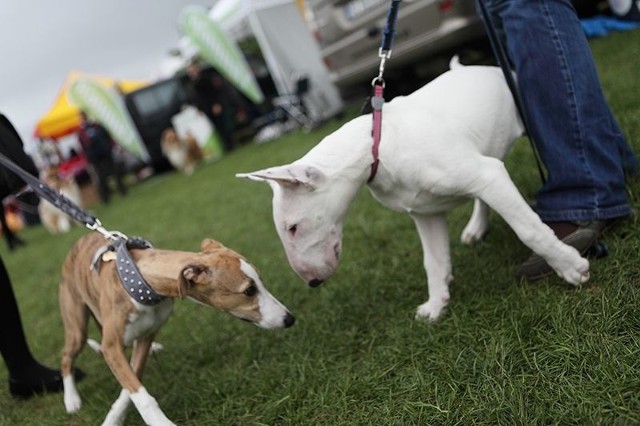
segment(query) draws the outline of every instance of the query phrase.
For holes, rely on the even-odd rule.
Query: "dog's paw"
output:
[[[415,317],[416,320],[424,320],[434,322],[438,320],[447,305],[447,301],[441,300],[437,300],[429,299],[427,302],[419,306],[418,306]]]
[[[556,269],[559,276],[569,283],[577,286],[586,283],[590,279],[589,264],[589,260],[580,257],[577,263],[569,267],[561,269]]]
[[[151,355],[152,354],[164,350],[164,346],[160,343],[153,341],[150,350]]]
[[[474,223],[470,221],[465,227],[461,235],[460,239],[463,244],[470,245],[474,244],[480,241],[484,238],[487,233],[488,228],[486,224]]]
[[[82,405],[81,398],[77,392],[69,392],[65,391],[64,396],[64,402],[65,408],[67,413],[74,413],[79,411]]]
[[[86,341],[87,345],[95,352],[99,354],[101,354],[101,347],[100,343],[93,339],[89,338]]]
[[[75,413],[80,409],[82,404],[80,396],[75,385],[75,380],[72,374],[67,376],[63,377],[63,399],[65,407],[67,413]]]

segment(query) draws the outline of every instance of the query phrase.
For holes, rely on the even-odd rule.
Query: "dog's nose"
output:
[[[285,328],[291,327],[295,322],[295,317],[289,313],[287,313],[284,320],[284,324]]]
[[[309,281],[308,285],[313,288],[317,287],[323,283],[323,280],[316,279],[312,279],[314,280]]]

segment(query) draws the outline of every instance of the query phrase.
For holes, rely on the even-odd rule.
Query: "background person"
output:
[[[109,187],[109,177],[114,175],[118,189],[121,195],[126,195],[127,189],[124,183],[124,174],[122,168],[117,162],[114,156],[114,147],[115,143],[106,128],[93,120],[90,120],[85,112],[81,112],[82,125],[78,133],[78,138],[88,160],[95,172],[100,199],[104,203],[108,203],[110,199],[111,191]]]
[[[213,124],[216,131],[219,135],[226,151],[230,151],[234,149],[236,142],[234,134],[236,126],[235,114],[237,93],[230,86],[223,77],[211,68],[204,69],[196,62],[191,62],[187,67],[186,71],[192,83],[193,92],[196,102],[196,107],[206,115]]]

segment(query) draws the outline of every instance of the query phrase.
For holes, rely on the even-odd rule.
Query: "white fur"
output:
[[[68,375],[70,376],[63,377],[64,397],[64,404],[67,412],[72,413],[76,412],[82,407],[81,398],[79,394],[75,385],[75,381],[73,375]]]
[[[115,400],[110,409],[101,426],[119,426],[123,425],[126,417],[126,411],[131,401],[128,390],[122,389],[119,397]]]
[[[543,257],[564,280],[575,285],[588,281],[589,264],[576,250],[562,243],[529,207],[511,180],[501,160],[505,156],[514,140],[524,131],[512,98],[500,69],[496,67],[471,66],[454,68],[409,96],[396,98],[383,107],[379,173],[368,186],[376,200],[391,209],[409,214],[414,221],[423,247],[425,268],[428,280],[429,300],[418,307],[416,317],[433,320],[438,319],[449,300],[448,284],[452,278],[446,219],[447,211],[469,198],[478,199],[472,216],[461,237],[463,242],[470,243],[481,239],[487,230],[489,206],[503,217],[524,244]],[[325,138],[305,156],[291,164],[236,176],[268,182],[273,190],[273,212],[275,225],[292,268],[307,282],[316,283],[329,278],[336,270],[340,253],[344,217],[358,190],[366,184],[372,160],[371,115],[356,118]]]
[[[175,426],[175,424],[165,416],[154,397],[149,394],[144,387],[140,387],[137,391],[129,395],[130,399],[133,403],[147,425],[160,426]]]
[[[288,312],[285,306],[280,303],[266,288],[260,279],[259,275],[251,265],[242,259],[240,261],[240,268],[247,276],[253,280],[258,289],[258,302],[262,318],[257,325],[265,329],[280,328],[282,327],[283,318],[286,316]]]
[[[133,341],[141,336],[147,335],[158,330],[168,319],[173,311],[174,299],[168,298],[155,305],[151,306],[142,305],[133,298],[131,298],[132,303],[136,306],[136,313],[129,316],[123,338],[125,346],[131,345]]]

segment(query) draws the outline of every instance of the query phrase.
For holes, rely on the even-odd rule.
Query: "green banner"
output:
[[[264,101],[264,96],[254,77],[246,60],[239,48],[225,33],[216,21],[211,19],[202,8],[191,6],[182,11],[180,22],[182,30],[197,49],[200,55],[204,59],[239,90],[255,103],[258,104]]]
[[[71,101],[91,117],[102,124],[111,134],[114,140],[138,158],[146,162],[150,159],[149,155],[126,109],[116,93],[96,81],[87,78],[75,80],[71,85],[68,93]]]

